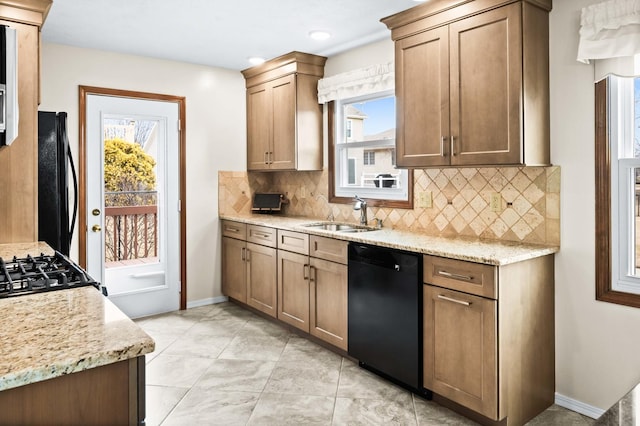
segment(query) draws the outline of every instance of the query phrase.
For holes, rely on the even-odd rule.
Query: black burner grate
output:
[[[82,269],[64,255],[56,251],[54,255],[28,256],[24,258],[13,257],[12,261],[7,261],[0,257],[0,298],[57,290],[72,288],[91,285],[100,290],[100,284],[94,280]]]

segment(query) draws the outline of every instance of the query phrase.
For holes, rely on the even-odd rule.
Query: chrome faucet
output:
[[[361,215],[360,220],[360,224],[362,225],[366,225],[367,223],[367,202],[361,198],[356,195],[355,196],[354,210],[360,210]]]

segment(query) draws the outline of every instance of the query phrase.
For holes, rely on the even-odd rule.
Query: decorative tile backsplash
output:
[[[407,209],[369,207],[369,221],[375,217],[383,220],[384,226],[396,229],[412,230],[434,236],[463,236],[531,243],[560,245],[560,168],[556,166],[542,167],[453,168],[414,170],[414,206],[418,205],[417,198],[421,192],[432,191],[432,207]],[[219,213],[229,215],[250,213],[253,192],[276,192],[285,194],[290,203],[284,206],[284,214],[325,220],[330,214],[338,221],[358,222],[360,213],[350,204],[336,204],[327,202],[328,180],[327,169],[320,172],[278,172],[272,173],[219,171]],[[492,193],[501,193],[502,203],[499,211],[492,211],[490,203]]]

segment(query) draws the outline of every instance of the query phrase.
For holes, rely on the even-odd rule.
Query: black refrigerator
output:
[[[77,213],[78,199],[77,178],[68,140],[66,123],[68,115],[64,112],[48,112],[38,111],[38,233],[40,241],[44,241],[56,250],[68,256]],[[73,188],[73,210],[69,208],[70,196],[68,186],[70,176],[72,178]]]

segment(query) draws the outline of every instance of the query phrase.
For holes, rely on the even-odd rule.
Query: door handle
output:
[[[445,151],[446,136],[442,136],[441,139],[441,157],[445,157],[446,156]]]
[[[92,231],[95,232],[100,232],[101,230],[101,226],[97,224],[96,224],[92,226]]]
[[[241,248],[241,259],[242,261],[246,261],[246,256],[245,254],[246,248],[242,247],[244,248]]]
[[[310,265],[309,268],[309,281],[311,282],[315,282],[317,277],[316,276],[316,269],[315,267]],[[313,277],[312,279],[312,275],[311,271],[313,271]]]
[[[438,299],[439,299],[455,303],[460,304],[466,306],[470,306],[471,304],[471,302],[459,300],[442,295],[437,295]]]
[[[97,208],[92,210],[92,215],[95,216],[99,216],[101,212],[99,208],[98,210]]]
[[[310,278],[310,265],[306,264],[304,264],[303,267],[303,279],[305,280],[309,280]]]
[[[453,136],[450,137],[450,142],[451,154],[452,156],[456,156],[455,143],[455,137]]]
[[[454,279],[467,281],[471,281],[473,280],[473,276],[468,275],[464,275],[453,273],[448,272],[443,270],[441,270],[436,273],[439,275]]]
[[[133,278],[145,278],[155,276],[164,276],[166,272],[162,271],[153,271],[155,272],[140,273],[134,274],[130,274],[130,277]]]

